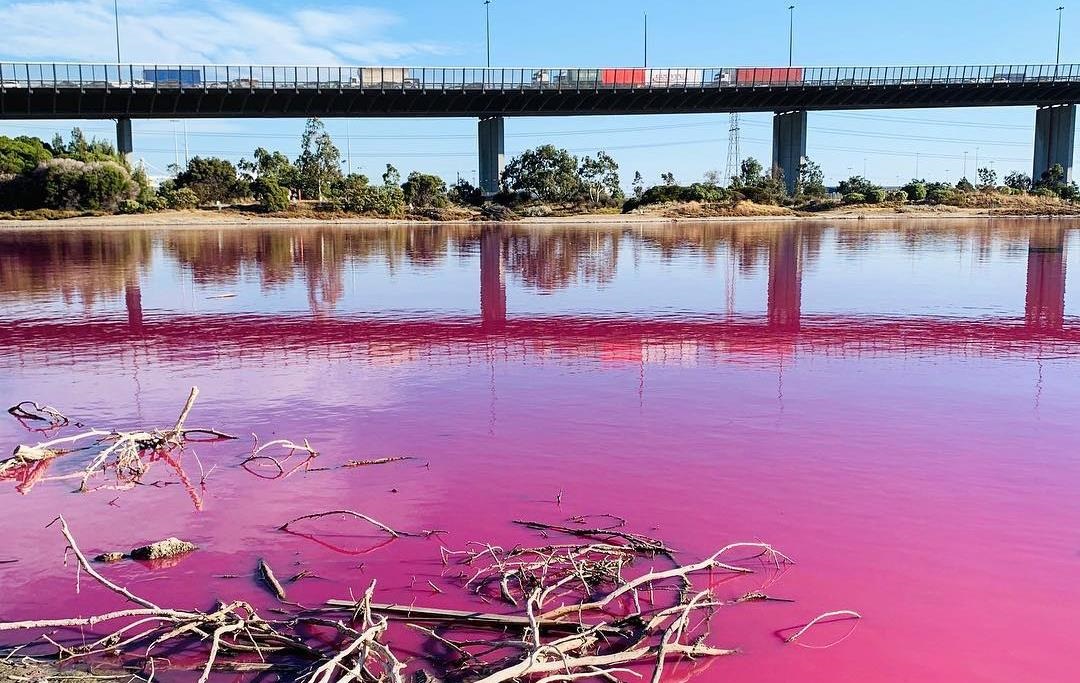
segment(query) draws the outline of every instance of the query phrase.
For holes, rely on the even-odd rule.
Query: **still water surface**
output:
[[[170,425],[192,384],[203,391],[192,420],[238,433],[310,441],[324,463],[405,454],[417,460],[356,469],[298,473],[286,479],[237,467],[248,444],[198,447],[206,488],[173,485],[75,495],[71,481],[0,481],[0,561],[0,615],[3,619],[57,617],[117,606],[113,597],[85,584],[77,596],[58,533],[42,528],[61,511],[88,552],[176,535],[199,543],[201,551],[172,566],[117,565],[109,575],[146,597],[171,605],[207,607],[214,598],[245,599],[266,608],[273,599],[248,578],[258,556],[286,575],[307,567],[322,578],[294,583],[289,597],[309,604],[359,593],[377,576],[384,599],[455,608],[454,592],[430,592],[425,581],[442,579],[437,540],[383,538],[339,530],[304,537],[274,530],[286,519],[321,510],[351,507],[401,529],[445,529],[442,544],[538,542],[511,521],[613,513],[697,559],[732,541],[768,540],[799,562],[768,588],[796,603],[743,605],[716,621],[715,640],[744,654],[678,673],[697,681],[974,681],[1075,681],[1080,611],[1080,284],[1065,265],[1080,262],[1080,235],[1068,222],[917,222],[592,228],[476,227],[0,231],[0,403],[42,400],[93,426]],[[856,609],[865,617],[842,643],[824,631],[799,646],[783,645],[777,633],[834,609]],[[2,448],[39,440],[5,415],[0,425]]]

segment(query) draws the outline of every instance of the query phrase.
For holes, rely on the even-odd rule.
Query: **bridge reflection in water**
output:
[[[293,313],[267,299],[271,308],[261,313],[156,313],[144,318],[140,272],[150,269],[152,244],[145,234],[126,244],[84,244],[69,234],[63,244],[22,239],[0,249],[9,281],[0,274],[0,289],[10,295],[78,294],[91,303],[121,292],[127,315],[126,324],[107,316],[76,321],[64,316],[41,320],[0,322],[0,349],[28,350],[92,344],[105,350],[139,341],[160,350],[294,349],[398,347],[421,353],[437,344],[519,344],[535,349],[593,353],[602,346],[645,356],[647,348],[692,343],[697,351],[765,357],[806,351],[1011,353],[1030,349],[1080,350],[1080,325],[1068,324],[1065,314],[1066,226],[1042,223],[979,234],[980,228],[958,227],[953,236],[1028,252],[1024,317],[960,317],[882,314],[802,314],[803,267],[820,248],[823,233],[833,231],[838,245],[856,245],[881,233],[917,243],[927,235],[950,235],[949,231],[857,227],[678,228],[651,234],[619,229],[533,231],[511,227],[397,229],[376,235],[338,231],[298,231],[283,237],[267,231],[195,233],[166,233],[161,245],[201,284],[235,283],[248,263],[254,263],[266,288],[303,274],[313,315]],[[652,314],[602,314],[515,315],[507,306],[507,274],[527,288],[550,292],[590,278],[606,283],[614,279],[619,246],[628,242],[635,250],[645,245],[663,255],[690,248],[708,259],[721,247],[741,259],[742,270],[752,270],[768,259],[765,315],[664,317]],[[402,257],[419,266],[435,264],[453,250],[479,256],[479,317],[432,313],[420,318],[377,312],[337,313],[346,259],[381,253],[389,260]],[[51,272],[83,252],[101,260],[86,267],[95,280],[75,284],[64,274],[50,281]],[[857,246],[855,251],[872,259],[873,247]],[[717,302],[722,299],[723,277],[716,277]]]

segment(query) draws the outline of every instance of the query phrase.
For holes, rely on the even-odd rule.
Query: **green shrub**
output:
[[[134,199],[124,199],[120,201],[118,208],[118,212],[122,214],[135,214],[144,212],[144,206]]]
[[[908,195],[906,191],[901,189],[889,193],[888,198],[889,202],[900,203],[906,203],[908,200]]]
[[[39,166],[34,173],[33,183],[40,186],[41,207],[56,209],[73,209],[115,211],[123,199],[134,199],[137,192],[137,187],[126,168],[115,162],[109,161],[86,163],[70,159],[54,159]]]
[[[159,189],[159,194],[169,209],[180,210],[188,210],[197,208],[199,204],[199,198],[192,189],[186,187],[178,188],[170,182],[165,182]]]
[[[867,203],[874,204],[881,204],[886,201],[888,194],[883,188],[878,187],[873,189],[866,194]]]
[[[160,211],[168,208],[164,199],[159,195],[155,193],[146,198],[145,201],[140,200],[140,203],[144,206],[145,211],[150,212]]]
[[[0,174],[24,174],[32,172],[38,165],[52,159],[52,155],[39,139],[25,136],[13,138],[0,136]]]
[[[859,192],[850,192],[843,195],[843,202],[846,204],[861,204],[867,201],[866,195]]]
[[[343,208],[348,212],[373,214],[383,216],[400,216],[404,214],[405,208],[404,194],[400,187],[395,186],[369,186],[358,188],[351,192],[341,200]]]
[[[1052,187],[1042,186],[1035,189],[1033,193],[1035,196],[1042,197],[1058,197],[1058,194]]]
[[[271,212],[282,212],[289,209],[291,202],[290,194],[287,188],[283,187],[272,177],[257,178],[252,184],[252,191],[255,198],[263,208]]]
[[[918,202],[925,201],[927,198],[928,188],[925,182],[921,181],[913,180],[902,188],[910,201]]]
[[[936,205],[941,204],[949,204],[955,202],[957,198],[956,190],[946,184],[936,183],[927,188],[926,202]]]

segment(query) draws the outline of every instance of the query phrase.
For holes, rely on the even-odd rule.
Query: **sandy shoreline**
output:
[[[402,219],[356,218],[277,217],[205,211],[172,211],[163,213],[74,217],[53,220],[33,219],[0,219],[0,230],[54,229],[61,230],[84,227],[97,229],[154,227],[201,228],[237,226],[254,227],[302,227],[325,226],[359,227],[474,226],[494,223],[464,220],[450,221],[433,221]],[[1078,220],[1080,215],[1022,215],[980,210],[958,210],[954,211],[910,211],[834,212],[811,215],[708,216],[698,217],[672,217],[644,214],[603,214],[560,217],[525,218],[508,223],[515,226],[597,226],[695,224],[710,223],[812,223],[867,220],[880,221],[940,220]]]

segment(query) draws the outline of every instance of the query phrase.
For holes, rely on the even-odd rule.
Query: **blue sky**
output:
[[[356,2],[119,0],[124,62],[391,65],[482,65],[485,58],[482,0],[360,0]],[[491,7],[494,66],[619,66],[640,64],[643,58],[643,12],[649,12],[649,66],[779,65],[787,63],[789,0],[576,0],[494,0]],[[1059,0],[911,0],[896,3],[836,0],[796,0],[795,62],[802,65],[849,65],[1053,63]],[[864,171],[876,182],[891,184],[914,175],[959,178],[967,162],[967,176],[974,177],[976,160],[1001,172],[1017,169],[1030,173],[1034,116],[1032,108],[811,113],[808,154],[822,165],[829,181]],[[511,154],[548,141],[584,155],[603,148],[619,160],[626,183],[637,169],[652,182],[669,169],[682,181],[694,181],[710,170],[724,171],[728,145],[728,115],[539,118],[513,119],[507,124],[507,151]],[[326,122],[344,154],[351,148],[352,169],[377,177],[388,161],[406,173],[417,168],[447,177],[475,177],[475,120],[336,119]],[[2,60],[115,61],[112,0],[0,0],[4,37],[0,47]],[[238,160],[260,145],[296,154],[302,120],[201,120],[184,122],[135,121],[136,154],[156,176],[178,157],[210,154]],[[741,152],[767,161],[772,122],[767,114],[743,115]],[[1080,6],[1064,11],[1062,62],[1080,61]],[[76,122],[0,122],[0,135],[32,134],[46,138]],[[86,132],[112,138],[111,121],[78,122]]]

